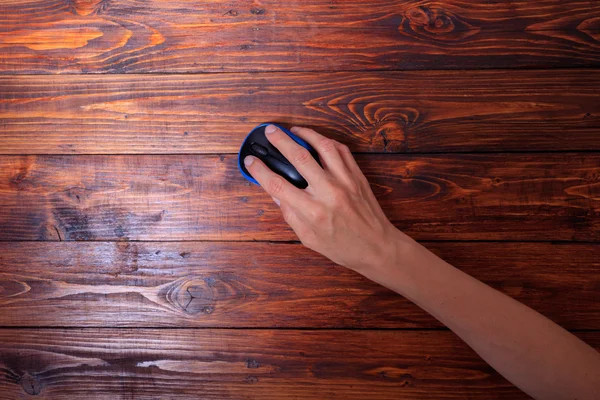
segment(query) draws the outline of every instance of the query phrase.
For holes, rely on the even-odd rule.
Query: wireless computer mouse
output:
[[[293,139],[297,143],[308,150],[315,159],[319,162],[318,154],[309,144],[286,129],[278,125],[266,123],[258,126],[249,133],[243,142],[238,155],[238,165],[241,173],[246,179],[255,184],[260,184],[253,178],[244,165],[244,158],[249,155],[255,156],[267,165],[270,169],[284,178],[298,188],[303,189],[308,186],[307,181],[301,176],[293,165],[280,153],[278,149],[269,142],[265,135],[265,128],[269,125],[275,125]]]

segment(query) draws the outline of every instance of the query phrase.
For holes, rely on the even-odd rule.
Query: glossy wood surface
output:
[[[92,242],[24,242],[18,243],[0,242],[1,287],[0,298],[0,326],[117,327],[125,326],[212,327],[355,328],[441,328],[439,322],[402,297],[330,261],[298,244],[274,243],[172,242],[128,242],[122,243]],[[533,308],[569,329],[600,329],[600,262],[595,244],[508,243],[496,242],[425,242],[425,246],[462,270]]]
[[[266,240],[285,241],[298,239],[281,218],[279,210],[268,195],[242,177],[237,168],[237,155],[129,155],[125,156],[5,156],[0,158],[0,190],[4,203],[0,211],[0,240]],[[600,237],[600,155],[595,153],[536,154],[428,155],[364,155],[357,158],[388,218],[400,228],[419,240],[568,240],[597,242]]]
[[[600,83],[600,71],[591,69],[556,71],[549,70],[523,71],[421,71],[411,72],[214,74],[208,75],[0,76],[0,116],[2,122],[0,154],[237,153],[241,141],[253,127],[266,121],[275,121],[288,125],[309,126],[348,145],[355,152],[425,153],[464,152],[600,150],[600,107],[597,94]]]
[[[447,399],[525,399],[529,398],[501,377],[451,332],[379,331],[229,330],[83,329],[42,331],[17,329],[0,331],[0,372],[0,399],[38,398],[67,399],[87,397],[91,393],[107,398],[127,399],[132,397],[145,399],[161,397],[219,399],[226,398],[355,399],[426,398]],[[579,337],[600,348],[600,336],[596,333],[578,333]]]
[[[4,50],[0,59],[0,73],[58,73],[209,72],[338,70],[449,69],[580,67],[600,65],[600,5],[586,0],[567,1],[549,0],[532,2],[524,0],[478,1],[450,0],[438,1],[401,0],[337,1],[320,0],[279,2],[275,0],[230,2],[225,0],[202,2],[195,0],[160,1],[110,0],[7,0],[0,7],[4,29],[0,32],[0,45]]]
[[[515,399],[528,398],[489,367],[459,339],[408,300],[302,247],[267,194],[241,177],[235,160],[240,143],[252,126],[268,121],[311,127],[350,146],[391,222],[455,266],[544,314],[598,349],[600,340],[600,3],[587,0],[440,0],[309,0],[305,1],[249,0],[4,0],[0,2],[0,399],[266,399]]]

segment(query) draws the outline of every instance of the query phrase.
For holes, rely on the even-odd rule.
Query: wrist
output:
[[[363,269],[357,271],[368,278],[387,287],[394,281],[401,279],[406,270],[406,264],[408,260],[412,260],[418,251],[419,244],[411,238],[392,225],[390,223],[390,229],[387,231],[382,240],[382,247],[378,257],[377,257]]]

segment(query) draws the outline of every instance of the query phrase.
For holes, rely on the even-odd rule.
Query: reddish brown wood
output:
[[[245,181],[238,172],[236,155],[206,156],[4,156],[0,158],[0,240],[296,240],[295,236],[282,219],[279,210],[261,189]],[[380,155],[360,156],[358,160],[385,212],[396,225],[419,240],[559,240],[598,241],[600,228],[600,155],[593,153],[565,154],[512,154],[416,156]]]
[[[257,2],[248,0],[233,3],[225,0],[206,2],[153,0],[141,2],[130,0],[7,0],[1,4],[2,25],[0,32],[0,73],[54,73],[193,72],[311,70],[436,69],[600,66],[599,36],[600,32],[600,5],[586,0],[560,1],[478,1],[357,0],[332,3],[328,0],[294,1],[282,2],[275,0]]]
[[[344,268],[336,266],[321,256],[297,244],[233,243],[148,243],[0,242],[0,326],[67,326],[71,327],[142,326],[202,327],[389,328],[436,328],[442,325],[402,297]],[[535,309],[568,329],[600,329],[600,262],[597,256],[597,244],[510,243],[451,243],[424,243],[427,247],[457,267]]]
[[[0,76],[0,154],[195,153],[237,152],[242,139],[255,125],[267,121],[313,126],[321,132],[349,145],[354,152],[447,152],[525,150],[600,150],[600,105],[597,89],[600,85],[600,70],[547,70],[543,71],[474,71],[469,73],[437,71],[353,73],[281,73],[259,74],[60,76]]]
[[[176,398],[505,399],[526,398],[448,331],[358,330],[353,328],[440,328],[439,323],[401,297],[303,248],[300,244],[252,242],[295,240],[268,196],[239,177],[234,154],[246,131],[261,121],[312,126],[362,152],[416,153],[519,152],[599,150],[598,70],[564,68],[600,66],[600,4],[586,0],[422,1],[418,0],[198,1],[184,0],[2,0],[0,12],[0,155],[0,241],[0,297],[0,398]],[[444,259],[571,329],[600,329],[600,270],[595,243],[600,239],[600,152],[470,155],[361,155],[358,160],[392,222],[417,239],[464,241],[425,243]],[[578,334],[596,348],[600,347],[599,331]],[[505,242],[516,241],[589,241],[584,243]],[[228,240],[245,242],[170,242],[166,241]],[[309,330],[335,327],[355,330]],[[527,71],[520,68],[562,68]]]
[[[0,392],[4,398],[17,399],[37,395],[43,398],[68,399],[92,396],[110,398],[181,398],[200,397],[204,399],[243,398],[258,399],[273,398],[313,399],[318,398],[347,399],[388,399],[392,398],[423,399],[524,399],[528,398],[500,376],[451,332],[363,331],[191,330],[105,329],[34,330],[0,330]],[[579,333],[581,338],[596,347],[600,347],[600,336],[596,333]]]

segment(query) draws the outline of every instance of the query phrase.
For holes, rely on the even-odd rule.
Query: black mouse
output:
[[[265,123],[258,126],[249,133],[243,142],[238,155],[238,166],[243,176],[252,183],[260,185],[251,175],[246,168],[243,161],[246,156],[252,155],[258,158],[273,171],[284,178],[298,188],[303,189],[308,186],[307,181],[303,178],[292,164],[280,153],[278,149],[269,142],[265,135],[265,129],[268,125],[272,125],[276,126],[288,135],[297,143],[308,150],[315,159],[320,165],[318,154],[309,144],[286,129],[276,124]]]

